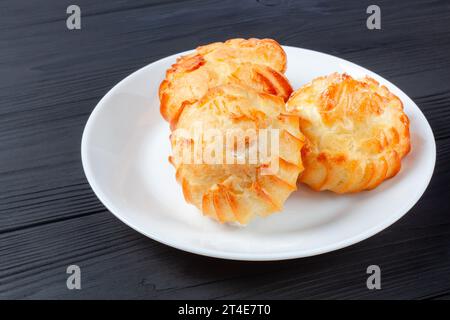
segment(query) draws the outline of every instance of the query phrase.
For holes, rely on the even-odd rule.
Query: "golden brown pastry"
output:
[[[286,100],[293,91],[288,81],[282,73],[286,67],[286,56],[280,45],[273,40],[267,39],[260,40],[256,39],[233,39],[222,43],[218,42],[197,48],[194,53],[179,58],[175,64],[167,71],[165,80],[161,84],[159,90],[161,115],[174,126],[181,111],[186,104],[191,104],[199,99],[211,88],[219,85],[230,84],[239,84],[248,86],[257,90],[279,96]]]
[[[272,39],[255,39],[257,38],[245,39],[238,38],[234,39],[231,39],[224,42],[218,42],[198,47],[196,50],[198,54],[202,55],[207,61],[213,61],[217,62],[224,61],[247,62],[268,66],[277,71],[283,73],[286,71],[287,62],[286,55],[279,43]]]
[[[303,170],[301,158],[301,149],[305,140],[299,129],[298,117],[285,114],[285,105],[282,98],[240,86],[226,85],[210,89],[204,97],[195,103],[185,106],[171,136],[173,155],[169,158],[176,170],[176,178],[182,187],[185,199],[196,206],[206,215],[221,222],[237,222],[245,225],[253,216],[265,216],[282,209],[283,204],[292,191],[296,190],[296,183],[299,173]],[[261,135],[264,129],[270,129],[278,132],[277,140],[278,148],[272,150],[268,157],[263,157],[264,150],[258,147],[258,140],[245,138],[241,149],[236,144],[237,139],[227,144],[227,134],[238,132],[253,132]],[[201,150],[204,160],[208,154],[222,155],[222,160],[214,163],[204,161],[200,163],[194,161],[195,150]],[[219,131],[223,144],[216,149],[218,140],[206,135],[206,131],[212,129]],[[185,160],[179,151],[188,145],[190,162]],[[205,135],[201,139],[193,138],[199,127]],[[250,154],[256,150],[256,161],[251,162]],[[270,146],[275,146],[274,140],[268,139]],[[233,158],[231,162],[226,158],[227,154]]]
[[[306,143],[302,151],[302,157],[305,168],[299,179],[315,190],[330,190],[338,193],[355,192],[375,188],[383,181],[397,174],[401,166],[401,159],[410,151],[409,119],[403,111],[402,102],[384,86],[380,86],[375,80],[367,77],[357,80],[346,74],[339,74],[335,73],[328,76],[320,77],[296,91],[287,102],[287,110],[300,117],[300,129],[306,137]]]

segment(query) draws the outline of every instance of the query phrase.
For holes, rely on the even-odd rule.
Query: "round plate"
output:
[[[263,218],[257,218],[245,227],[222,225],[204,216],[194,207],[184,201],[181,189],[175,179],[175,170],[167,160],[170,153],[169,127],[159,114],[158,86],[165,76],[165,72],[181,53],[155,62],[135,72],[123,80],[107,93],[98,104],[88,120],[83,134],[81,151],[84,170],[88,180],[95,193],[107,208],[122,221],[139,232],[155,240],[179,249],[207,256],[240,260],[278,260],[311,256],[339,249],[366,239],[387,227],[404,215],[419,199],[425,190],[431,178],[435,163],[436,150],[432,131],[425,117],[415,103],[404,93],[391,83],[367,69],[333,56],[309,50],[284,46],[288,60],[288,69],[286,74],[295,90],[316,77],[335,72],[344,72],[357,77],[368,75],[385,85],[403,101],[405,110],[410,120],[412,151],[402,162],[402,169],[395,177],[383,183],[374,190],[348,195],[339,195],[328,192],[315,192],[302,185],[288,199],[282,212]]]

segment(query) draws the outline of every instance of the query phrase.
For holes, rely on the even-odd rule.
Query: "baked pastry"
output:
[[[286,55],[279,43],[272,39],[258,39],[254,38],[248,39],[237,38],[235,39],[231,39],[224,42],[218,42],[198,47],[195,51],[202,56],[208,61],[223,61],[250,62],[268,66],[277,71],[283,73],[286,71],[287,63]]]
[[[346,74],[334,74],[317,78],[294,93],[287,103],[288,111],[300,117],[300,128],[307,140],[302,152],[302,158],[305,169],[298,180],[305,183],[315,190],[329,190],[339,193],[356,192],[375,188],[383,181],[397,174],[401,166],[401,160],[410,150],[409,120],[403,109],[402,101],[384,86],[380,86],[378,82],[369,77],[357,80]]]
[[[232,85],[225,85],[210,89],[199,101],[185,106],[171,135],[172,155],[169,159],[175,168],[177,181],[181,184],[186,201],[196,206],[206,215],[221,222],[235,222],[245,225],[253,216],[265,216],[282,209],[283,204],[292,191],[296,190],[296,182],[299,174],[303,169],[301,158],[301,149],[305,140],[299,129],[298,117],[285,114],[285,104],[282,98],[240,86]],[[261,148],[261,138],[266,135],[269,148]],[[227,140],[230,134],[241,138],[241,149],[238,145],[238,139]],[[212,155],[220,161],[210,162],[206,161],[206,155]],[[215,136],[207,135],[207,130],[215,130]],[[200,161],[195,161],[194,157],[200,153]],[[184,153],[186,149],[188,154],[187,161]],[[219,139],[223,144],[218,145]]]
[[[283,73],[286,67],[286,56],[280,45],[273,40],[267,39],[260,40],[256,39],[232,39],[223,43],[219,42],[199,47],[191,54],[181,57],[167,71],[165,80],[161,84],[159,89],[160,111],[164,118],[174,126],[184,105],[193,103],[199,99],[211,88],[219,85],[230,84],[239,84],[248,86],[259,91],[279,96],[286,100],[292,92],[292,88]]]

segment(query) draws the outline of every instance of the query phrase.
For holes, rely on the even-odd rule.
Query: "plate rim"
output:
[[[421,119],[426,125],[426,130],[430,133],[431,140],[426,142],[431,143],[432,151],[431,155],[432,165],[425,174],[424,183],[421,189],[416,189],[415,196],[408,199],[416,199],[409,201],[394,211],[390,217],[358,234],[335,243],[319,247],[315,249],[285,251],[281,253],[259,253],[255,254],[249,253],[223,251],[214,249],[200,248],[189,245],[185,245],[181,242],[167,240],[151,232],[141,229],[118,212],[115,207],[103,193],[94,178],[93,171],[88,162],[88,137],[94,126],[95,120],[108,99],[115,91],[147,69],[156,64],[161,64],[178,56],[190,53],[194,50],[189,50],[171,55],[150,63],[133,72],[121,80],[116,84],[101,98],[92,111],[83,130],[81,141],[81,160],[84,173],[89,184],[97,197],[107,210],[122,222],[136,231],[154,240],[174,248],[184,251],[204,256],[229,260],[248,261],[274,261],[295,259],[318,255],[338,250],[360,242],[373,236],[382,231],[396,222],[410,211],[413,206],[418,203],[429,185],[434,172],[436,161],[436,144],[433,131],[428,121],[422,111],[414,101],[402,90],[390,81],[374,72],[362,66],[330,54],[308,49],[283,45],[284,49],[288,48],[294,50],[306,51],[312,54],[324,55],[330,58],[336,59],[349,65],[361,69],[369,75],[379,77],[402,93],[410,100],[416,108]]]

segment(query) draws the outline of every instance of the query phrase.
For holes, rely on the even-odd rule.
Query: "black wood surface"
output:
[[[389,298],[448,298],[450,294],[450,125],[450,1],[328,1],[318,0],[296,1],[283,0],[197,1],[96,1],[88,0],[32,1],[5,0],[0,2],[0,298],[205,298],[209,299],[226,298]],[[123,224],[105,209],[88,185],[81,166],[80,149],[81,134],[90,113],[103,95],[117,82],[140,67],[164,57],[206,43],[235,37],[272,37],[283,44],[321,51],[347,59],[377,72],[400,87],[418,104],[433,128],[437,145],[437,163],[432,181],[423,197],[405,217],[376,236],[345,249],[319,256],[288,261],[260,263],[228,261],[198,256],[173,249],[142,236]],[[66,7],[71,4],[80,5],[82,13],[82,30],[69,31],[66,27]],[[366,289],[366,267],[375,263],[382,268],[382,289],[373,291]],[[76,264],[82,268],[82,290],[68,290],[66,286],[66,266]],[[382,29],[371,31],[366,28],[366,9],[371,3],[381,7]]]

